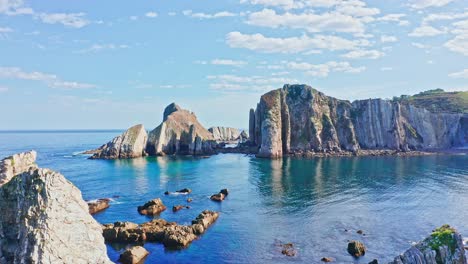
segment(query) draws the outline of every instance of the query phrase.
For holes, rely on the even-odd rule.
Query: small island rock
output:
[[[119,261],[123,264],[142,264],[144,260],[149,254],[149,253],[144,247],[140,246],[134,246],[124,251],[120,256]]]

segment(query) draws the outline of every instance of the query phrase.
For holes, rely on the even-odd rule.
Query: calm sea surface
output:
[[[146,263],[319,263],[322,257],[336,258],[336,263],[367,263],[376,257],[382,264],[409,247],[412,242],[417,241],[428,235],[433,228],[448,222],[468,237],[468,155],[443,155],[420,157],[375,157],[266,160],[240,154],[221,154],[206,158],[151,157],[131,160],[108,161],[104,160],[88,160],[86,156],[76,155],[80,151],[95,148],[116,136],[119,132],[76,131],[72,132],[0,132],[0,158],[31,149],[38,151],[38,165],[59,171],[80,188],[85,199],[119,196],[106,211],[94,216],[101,223],[120,221],[146,222],[151,218],[137,214],[136,207],[151,199],[160,197],[169,209],[161,214],[161,218],[187,225],[204,209],[220,211],[220,219],[199,239],[193,242],[189,248],[178,251],[167,251],[161,244],[145,244],[150,253]],[[368,251],[364,257],[356,260],[346,253],[347,240],[358,239],[366,244]],[[275,245],[276,241],[293,242],[298,250],[298,256],[290,258],[282,256]],[[211,202],[208,197],[223,188],[228,188],[231,193],[223,203]],[[188,187],[194,191],[188,196],[165,196],[164,191],[173,191]],[[172,213],[171,205],[186,204],[187,197],[192,197],[191,209]],[[117,260],[121,249],[108,246],[108,254],[113,261]],[[355,234],[358,229],[363,229],[367,236]]]

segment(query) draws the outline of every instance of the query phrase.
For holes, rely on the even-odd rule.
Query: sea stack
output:
[[[122,134],[114,138],[114,139],[98,148],[98,149],[94,151],[94,155],[90,159],[118,159],[135,158],[145,156],[146,154],[145,150],[148,136],[146,131],[143,125],[139,124],[131,127]]]
[[[199,123],[195,114],[187,110],[182,109],[181,107],[174,103],[172,103],[165,108],[163,118],[163,122],[157,127],[149,133],[146,150],[149,155],[165,155],[170,154],[193,155],[212,154],[214,150],[216,143],[212,134]]]
[[[61,174],[48,169],[39,168],[35,163],[36,152],[31,151],[6,158],[0,162],[0,178],[5,180],[5,174],[12,176],[9,181],[4,181],[0,189],[0,208],[2,212],[0,216],[0,263],[112,263],[108,258],[101,227],[88,212],[88,206],[82,198],[80,190],[71,183]]]

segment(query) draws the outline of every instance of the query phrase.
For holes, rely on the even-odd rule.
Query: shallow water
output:
[[[465,223],[468,216],[468,155],[439,155],[419,157],[375,157],[266,160],[240,154],[221,154],[206,158],[196,158],[152,157],[119,161],[89,160],[84,156],[75,154],[80,151],[94,148],[111,139],[118,132],[79,132],[16,133],[0,132],[0,157],[31,149],[38,150],[38,165],[59,171],[80,188],[85,199],[119,196],[105,212],[95,215],[98,222],[130,221],[141,223],[151,218],[137,214],[136,207],[151,199],[160,197],[169,209],[160,214],[160,218],[188,225],[204,208],[221,212],[217,222],[199,239],[193,242],[189,248],[178,251],[166,251],[161,244],[145,244],[150,253],[146,263],[320,263],[321,257],[332,257],[339,263],[367,263],[376,257],[382,264],[409,247],[411,242],[420,240],[429,234],[432,229],[445,223],[451,224],[464,234],[468,234],[468,227]],[[364,242],[368,249],[366,256],[356,260],[346,253],[347,240],[358,239]],[[282,256],[275,244],[277,240],[296,244],[298,255],[292,258]],[[211,202],[208,197],[223,188],[228,188],[231,193],[223,203]],[[164,190],[173,191],[188,187],[194,191],[191,195],[164,196]],[[192,198],[191,208],[174,213],[170,210],[172,205],[185,204],[188,197]],[[120,249],[108,247],[108,253],[111,259],[117,261]],[[365,236],[355,234],[358,229],[364,230]]]

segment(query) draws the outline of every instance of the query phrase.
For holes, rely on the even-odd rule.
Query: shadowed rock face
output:
[[[9,157],[0,162],[0,171],[13,172],[13,177],[0,188],[0,207],[2,211],[0,215],[0,263],[113,263],[108,259],[100,225],[94,220],[88,212],[88,206],[82,198],[80,191],[62,175],[51,170],[38,168],[35,162],[36,152],[28,152]]]
[[[146,150],[149,155],[159,155],[172,154],[193,155],[208,154],[212,153],[216,143],[212,134],[199,123],[195,114],[187,110],[184,110],[175,104],[171,104],[165,109],[162,123],[152,131],[149,134]]]
[[[250,111],[249,129],[251,142],[259,147],[257,156],[274,158],[289,154],[309,152],[339,152],[344,151],[355,152],[361,149],[387,149],[404,151],[411,150],[438,149],[445,149],[460,145],[466,144],[466,127],[462,121],[467,118],[466,114],[432,113],[424,109],[407,104],[379,99],[360,100],[352,103],[327,96],[320,92],[306,85],[286,85],[281,89],[270,91],[262,96],[255,111]]]
[[[394,261],[387,263],[390,264],[463,264],[467,263],[462,237],[456,230],[447,225],[444,225],[436,230],[427,238],[413,246],[402,254],[394,258]]]
[[[121,135],[116,137],[111,141],[94,151],[94,155],[90,158],[95,159],[116,159],[135,158],[145,156],[146,154],[145,150],[148,136],[144,126],[140,124],[141,125],[136,125],[130,128]]]

